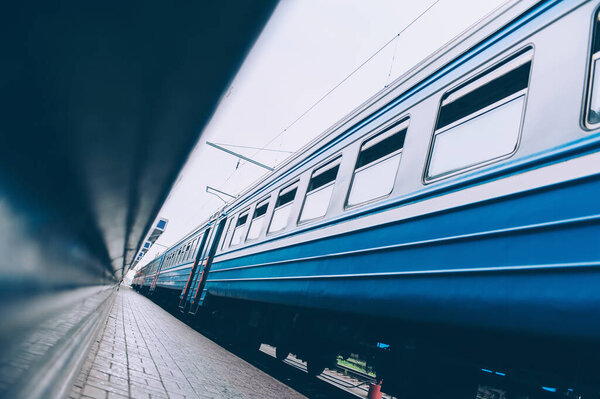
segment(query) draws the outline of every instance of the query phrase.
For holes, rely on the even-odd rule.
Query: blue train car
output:
[[[394,392],[402,391],[406,379],[423,378],[434,364],[453,364],[453,370],[477,370],[490,363],[515,373],[552,375],[565,384],[597,386],[595,361],[600,333],[600,136],[600,78],[595,69],[600,53],[598,2],[552,0],[509,2],[393,83],[247,190],[188,239],[208,238],[190,266],[180,265],[181,275],[161,272],[156,286],[171,284],[179,290],[180,308],[195,313],[199,306],[210,309],[211,320],[241,339],[273,343],[283,359],[290,351],[307,360],[310,372],[319,373],[339,352],[363,353],[374,361]],[[531,366],[526,372],[519,368],[526,358]],[[184,241],[166,254],[180,252]]]

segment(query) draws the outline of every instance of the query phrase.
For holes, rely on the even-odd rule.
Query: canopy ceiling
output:
[[[71,275],[75,285],[92,276],[120,279],[129,266],[185,160],[216,107],[219,99],[277,4],[271,0],[201,2],[93,1],[72,0],[59,2],[6,2],[0,11],[0,34],[2,45],[0,56],[0,101],[3,116],[0,120],[0,219],[4,226],[0,236],[0,250],[18,252],[8,259],[4,256],[1,279],[24,282],[34,276],[59,280]]]

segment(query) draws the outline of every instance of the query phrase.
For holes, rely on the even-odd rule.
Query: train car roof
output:
[[[554,3],[550,1],[531,0],[527,1],[509,0],[492,11],[418,63],[387,86],[379,91],[333,125],[279,164],[275,170],[264,175],[246,189],[234,200],[224,206],[221,210],[227,214],[244,205],[263,187],[275,182],[287,171],[295,167],[314,154],[318,150],[348,130],[420,83],[455,59],[468,52],[478,44],[485,40],[507,24],[538,5],[545,3]]]

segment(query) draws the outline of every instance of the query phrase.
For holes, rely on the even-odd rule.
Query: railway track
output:
[[[335,368],[346,374],[352,375],[356,377],[357,379],[368,382],[375,383],[377,382],[376,378],[366,373],[358,371],[358,370],[338,364]]]
[[[165,308],[173,315],[205,336],[254,366],[311,399],[338,399],[367,398],[370,383],[377,383],[373,376],[339,364],[334,369],[327,369],[317,377],[312,377],[308,375],[306,362],[290,354],[283,362],[276,359],[275,354],[275,347],[266,344],[262,344],[259,351],[251,350],[225,342],[211,331],[192,323],[176,310]],[[505,374],[492,375],[496,380],[490,381],[490,370],[484,370],[478,385],[474,389],[472,399],[506,399]],[[584,398],[579,394],[570,389],[565,393],[551,395],[557,388],[536,386],[530,382],[523,380],[515,380],[531,394],[534,399],[551,397],[562,398]],[[382,399],[394,399],[395,397],[382,392]]]
[[[370,383],[375,383],[376,379],[367,374],[338,364],[335,369],[327,369],[315,379],[333,386],[341,390],[354,397],[366,398],[368,393]],[[289,355],[282,363],[292,367],[307,374],[306,363],[293,355]],[[275,359],[275,348],[269,345],[263,344],[260,349],[261,352]],[[381,398],[390,399],[393,397],[384,393]]]

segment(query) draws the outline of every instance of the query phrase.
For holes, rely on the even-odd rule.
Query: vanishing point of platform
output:
[[[127,288],[122,288],[117,295],[106,324],[96,340],[70,395],[72,399],[87,398],[152,398],[304,398],[300,394],[229,352],[171,315],[148,299]]]

